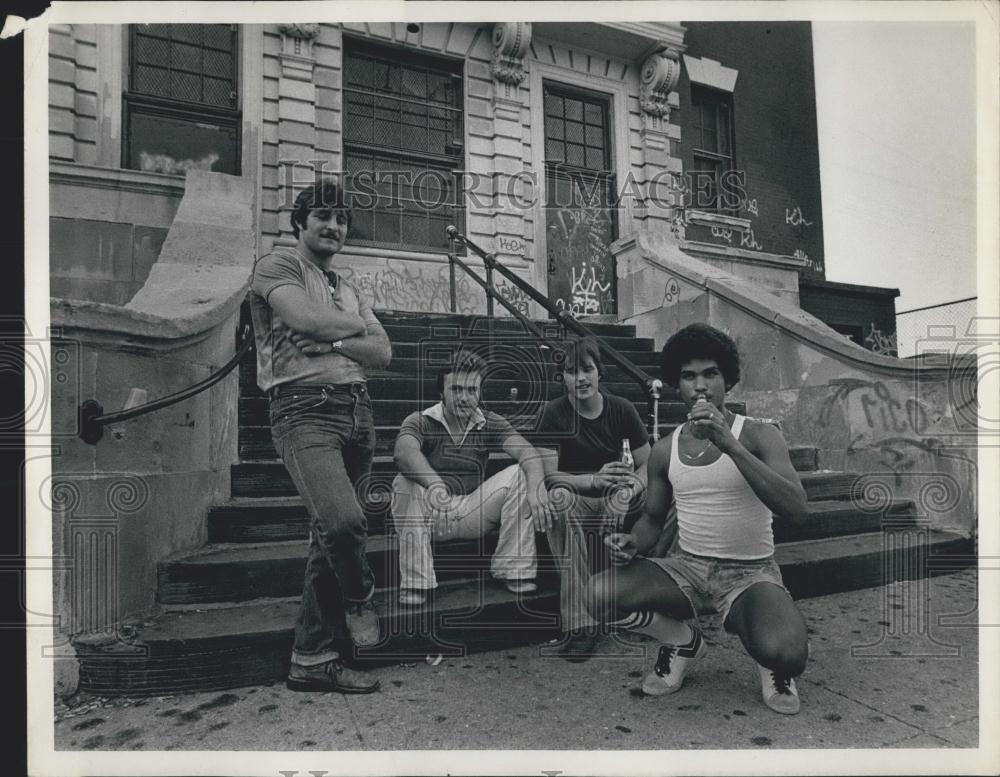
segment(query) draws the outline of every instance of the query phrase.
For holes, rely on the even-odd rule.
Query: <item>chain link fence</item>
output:
[[[902,358],[910,357],[929,352],[951,351],[956,341],[975,334],[970,328],[976,316],[977,304],[977,296],[898,312],[896,318],[898,355]]]

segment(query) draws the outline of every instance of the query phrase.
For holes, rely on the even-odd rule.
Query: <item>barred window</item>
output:
[[[461,183],[464,149],[462,64],[410,51],[344,38],[343,112],[345,189],[351,194],[353,223],[348,239],[351,244],[439,252],[449,250],[445,229],[451,223],[464,231],[464,208]]]
[[[714,211],[731,210],[738,207],[738,203],[728,201],[724,195],[723,176],[734,168],[732,106],[732,94],[692,84],[691,90],[693,129],[692,145],[693,155],[693,165],[691,179],[695,208]]]
[[[201,24],[151,24],[129,26],[129,66],[127,90],[124,97],[124,130],[123,166],[128,168],[181,175],[191,168],[236,174],[240,173],[240,119],[237,96],[237,29],[235,25]]]

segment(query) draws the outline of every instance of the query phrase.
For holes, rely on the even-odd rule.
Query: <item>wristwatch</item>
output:
[[[343,342],[342,340],[332,341],[331,346],[332,350],[338,350],[342,348]]]

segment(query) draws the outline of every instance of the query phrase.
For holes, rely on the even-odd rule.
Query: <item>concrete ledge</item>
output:
[[[214,328],[232,316],[242,301],[248,287],[256,252],[253,219],[253,186],[249,180],[217,173],[189,171],[184,195],[159,256],[144,285],[127,305],[119,306],[103,303],[52,298],[50,308],[52,324],[68,336],[87,344],[113,346],[117,341],[125,350],[154,351],[184,347],[200,341]]]
[[[875,354],[854,344],[810,314],[785,300],[727,272],[685,254],[678,243],[666,235],[641,231],[614,243],[612,250],[616,255],[634,245],[639,255],[647,262],[708,291],[759,320],[767,322],[783,332],[827,355],[832,355],[855,367],[872,370],[888,377],[908,378],[947,374],[949,368],[923,364]]]

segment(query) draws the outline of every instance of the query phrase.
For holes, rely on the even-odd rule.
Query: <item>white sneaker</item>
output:
[[[771,709],[779,713],[789,715],[798,713],[800,709],[800,701],[794,679],[790,677],[784,677],[762,666],[757,664],[761,685],[763,702]]]
[[[693,628],[694,633],[690,641],[684,645],[662,644],[653,670],[647,674],[642,683],[642,691],[648,695],[662,695],[677,692],[682,686],[685,675],[690,666],[707,653],[707,647],[699,628]]]

